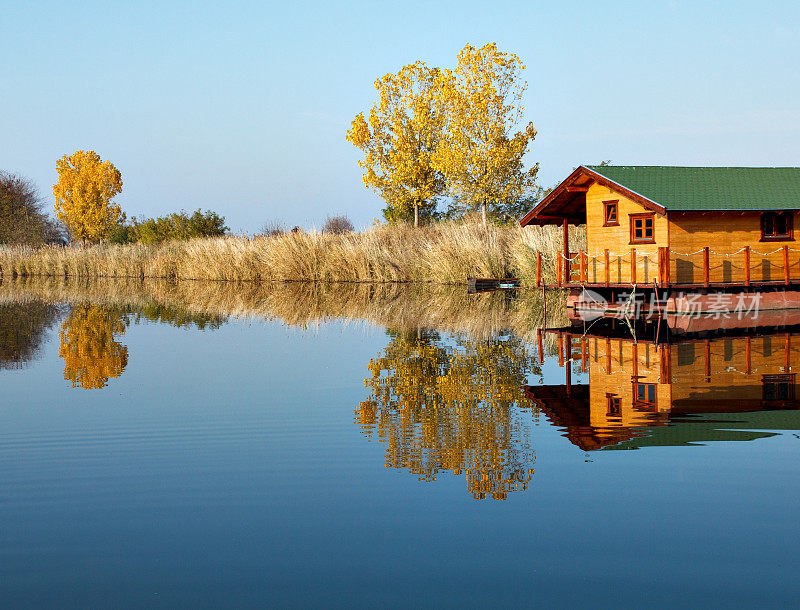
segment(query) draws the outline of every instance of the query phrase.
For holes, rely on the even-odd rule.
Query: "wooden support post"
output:
[[[581,342],[581,362],[582,372],[586,373],[588,369],[588,340],[586,337],[582,337]]]
[[[565,262],[563,259],[562,253],[556,253],[556,262],[557,280],[557,284],[559,287],[562,286],[563,281],[562,270],[562,263]]]
[[[784,373],[789,373],[790,367],[790,354],[791,350],[790,335],[787,333],[785,336],[785,348],[784,346],[785,354],[784,369]]]
[[[567,397],[571,397],[572,392],[571,383],[571,368],[572,344],[571,337],[568,335],[566,335],[565,350],[567,353],[565,369],[566,393]]]
[[[606,372],[607,374],[611,372],[612,361],[611,356],[611,345],[610,338],[606,338],[605,346],[606,364]]]
[[[537,252],[536,275],[536,286],[539,287],[542,285],[542,256],[541,252]]]
[[[638,344],[634,342],[631,346],[632,366],[632,377],[638,377]]]
[[[665,274],[664,282],[664,286],[668,287],[671,282],[670,269],[670,251],[669,247],[664,247],[664,276]]]
[[[569,252],[569,239],[568,218],[563,218],[563,239],[564,269],[563,279],[567,285],[570,281]]]
[[[705,378],[706,382],[710,383],[711,379],[711,344],[710,340],[704,340],[705,364]]]
[[[709,252],[709,247],[703,247],[703,270],[704,286],[709,288],[710,282],[710,273]]]
[[[607,288],[610,283],[610,254],[608,249],[604,250],[605,264],[605,284]]]
[[[788,246],[784,245],[783,248],[783,254],[784,276],[784,284],[789,286],[790,280],[790,272],[788,254]]]
[[[751,346],[752,340],[750,336],[746,336],[745,349],[746,371],[747,376],[752,373],[752,367]]]
[[[540,327],[537,331],[537,346],[539,363],[540,365],[544,363],[543,338],[543,331]]]
[[[750,277],[750,247],[745,245],[744,250],[744,273],[745,285],[749,287],[751,282]]]
[[[661,377],[660,382],[663,384],[671,384],[671,348],[669,344],[662,345],[659,350],[661,360],[660,361],[661,372],[660,377]]]
[[[585,251],[581,250],[579,253],[580,283],[586,283],[586,277],[587,271],[586,266],[586,258],[585,260],[586,255]]]
[[[631,260],[631,265],[630,280],[632,284],[635,284],[637,280],[637,271],[636,250],[632,248],[630,252]]]

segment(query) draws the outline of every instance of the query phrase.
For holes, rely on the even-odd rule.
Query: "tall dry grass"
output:
[[[0,248],[0,277],[133,278],[163,278],[175,280],[218,280],[240,282],[284,281],[343,282],[430,282],[442,284],[460,284],[468,277],[517,277],[528,284],[536,279],[536,253],[544,253],[543,273],[548,280],[554,277],[553,253],[561,247],[560,231],[551,227],[484,227],[476,222],[446,222],[416,229],[405,225],[381,225],[358,233],[334,234],[314,232],[297,232],[271,236],[208,238],[167,242],[157,245],[99,245],[86,248]],[[575,229],[573,242],[579,248],[583,235]]]

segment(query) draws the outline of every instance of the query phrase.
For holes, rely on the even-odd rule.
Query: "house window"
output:
[[[618,215],[618,201],[607,201],[603,202],[604,208],[604,226],[619,226]]]
[[[656,395],[656,384],[648,383],[634,383],[634,407],[642,408],[655,411],[657,402]]]
[[[620,397],[612,394],[607,394],[607,416],[614,417],[621,417],[621,401]]]
[[[763,375],[762,381],[763,401],[795,401],[795,374],[778,374],[776,375]]]
[[[630,244],[655,243],[654,232],[654,214],[651,213],[647,214],[634,214],[630,215]]]
[[[784,241],[793,239],[793,217],[791,212],[764,212],[761,216],[761,241]]]

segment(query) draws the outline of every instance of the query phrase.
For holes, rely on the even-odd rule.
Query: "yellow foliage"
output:
[[[371,377],[364,381],[371,394],[356,410],[356,419],[365,435],[375,434],[385,445],[386,467],[408,469],[422,480],[434,481],[441,470],[466,475],[468,488],[475,498],[505,499],[509,492],[526,489],[532,477],[534,456],[523,419],[531,416],[523,410],[527,403],[522,388],[528,374],[539,368],[522,341],[514,336],[501,340],[462,339],[457,345],[448,345],[433,331],[393,333],[392,340],[379,357],[369,362]]]
[[[59,356],[65,361],[64,378],[72,383],[72,387],[79,386],[86,389],[98,389],[106,386],[109,379],[119,377],[127,364],[128,356],[128,348],[115,340],[117,336],[123,334],[126,329],[126,319],[109,308],[102,306],[86,304],[74,305],[70,314],[61,327]]]
[[[52,187],[55,198],[55,212],[58,219],[65,223],[72,237],[85,241],[97,242],[106,237],[111,229],[119,224],[124,218],[121,207],[112,200],[122,189],[122,180],[120,171],[109,161],[102,161],[99,155],[93,151],[80,150],[71,155],[66,155],[57,161],[58,182]]]
[[[523,165],[523,158],[537,131],[530,122],[520,131],[514,132],[524,113],[522,97],[527,85],[519,78],[524,66],[517,55],[499,51],[494,43],[478,48],[467,45],[459,54],[456,70],[442,72],[441,103],[448,120],[445,134],[433,157],[433,166],[445,175],[449,192],[468,210],[482,209],[485,223],[487,206],[515,200],[525,195],[535,186],[538,164],[525,171]]]
[[[422,61],[402,68],[397,74],[388,74],[374,83],[380,97],[370,111],[368,119],[361,112],[356,116],[347,135],[347,140],[363,151],[366,157],[358,163],[364,170],[363,181],[368,188],[372,188],[385,199],[390,212],[387,216],[397,219],[408,219],[413,213],[416,225],[420,208],[427,210],[435,208],[436,198],[442,194],[444,185],[441,174],[432,167],[431,159],[440,138],[443,117],[437,108],[438,98],[439,70],[428,68]]]

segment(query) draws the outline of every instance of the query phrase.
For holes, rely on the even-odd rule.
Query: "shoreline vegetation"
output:
[[[55,277],[73,279],[100,278],[123,278],[244,282],[266,282],[275,281],[463,284],[468,277],[506,278],[515,277],[528,286],[535,284],[537,252],[543,253],[542,274],[547,282],[555,277],[553,254],[561,248],[561,231],[551,227],[485,226],[473,220],[441,222],[415,229],[403,223],[378,225],[360,232],[334,233],[293,231],[275,235],[229,236],[166,241],[158,244],[102,244],[85,247],[29,246],[0,247],[0,277],[7,279],[22,277]],[[571,227],[571,242],[578,248],[583,239],[583,231]]]
[[[531,343],[536,340],[535,330],[544,326],[542,300],[539,291],[519,290],[514,298],[507,292],[491,292],[468,295],[463,287],[426,285],[291,282],[273,283],[218,283],[185,281],[177,282],[129,279],[107,280],[93,279],[73,280],[52,278],[20,278],[0,281],[0,305],[31,302],[62,303],[74,306],[83,304],[153,313],[172,321],[204,317],[219,323],[229,317],[280,322],[292,327],[309,328],[334,320],[350,323],[367,323],[403,331],[430,329],[463,334],[476,338],[487,338],[509,331]],[[565,323],[564,294],[559,291],[548,298],[547,322],[551,325]],[[553,338],[547,335],[546,344]]]

